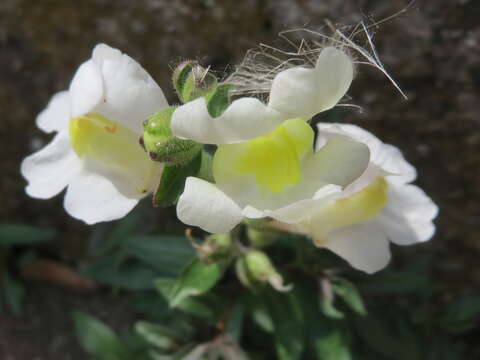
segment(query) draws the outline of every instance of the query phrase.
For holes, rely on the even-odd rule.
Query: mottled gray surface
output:
[[[164,0],[90,0],[86,1],[54,0],[0,0],[0,139],[1,143],[0,216],[2,221],[25,221],[58,227],[74,249],[76,241],[86,233],[85,227],[63,213],[60,198],[49,201],[29,200],[23,193],[24,182],[18,174],[20,160],[48,137],[35,128],[34,119],[53,93],[66,88],[76,67],[88,57],[93,46],[99,42],[105,42],[126,52],[143,64],[173,101],[169,79],[171,66],[184,58],[198,58],[218,71],[238,62],[247,49],[260,42],[274,43],[279,31],[304,26],[314,28],[328,18],[335,22],[350,23],[365,19],[382,19],[400,10],[407,2],[399,1],[241,0],[168,1]],[[438,236],[424,248],[435,254],[438,275],[446,280],[445,296],[480,285],[480,268],[477,263],[480,246],[480,187],[480,103],[478,98],[480,91],[480,2],[473,0],[425,0],[415,2],[407,12],[375,29],[375,41],[382,59],[409,97],[409,101],[403,100],[383,76],[372,69],[362,68],[351,89],[352,102],[363,107],[366,111],[361,115],[354,111],[348,112],[344,121],[356,122],[373,131],[384,140],[400,147],[419,171],[418,183],[439,203],[441,209]],[[35,336],[45,325],[41,317],[32,323],[19,342],[31,345],[39,359],[64,359],[62,352],[75,353],[71,339],[59,343],[57,352],[49,353],[42,349],[46,340]],[[52,325],[51,341],[55,340],[55,328],[62,329],[69,323],[65,315],[65,324]],[[12,359],[31,359],[11,352]],[[38,313],[47,311],[40,301]],[[77,359],[85,359],[80,352]]]

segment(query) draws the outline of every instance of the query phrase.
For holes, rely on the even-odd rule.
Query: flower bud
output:
[[[173,135],[170,126],[171,117],[176,108],[172,106],[162,110],[149,118],[143,123],[144,133],[140,140],[141,144],[152,160],[172,165],[180,165],[188,163],[201,149],[201,145],[191,140],[185,140],[177,138]]]
[[[292,287],[292,285],[283,285],[283,278],[277,271],[271,262],[269,258],[263,251],[253,250],[247,253],[244,257],[238,260],[236,265],[237,275],[242,283],[248,287],[250,287],[256,283],[264,283],[268,282],[272,287],[279,291],[289,291]]]
[[[232,239],[229,234],[213,234],[215,235],[208,236],[204,242],[201,245],[193,244],[196,249],[199,257],[203,262],[208,263],[212,263],[224,261],[229,260],[233,255],[234,248]]]
[[[174,71],[172,79],[173,81],[173,85],[177,93],[180,100],[184,103],[191,101],[199,97],[204,96],[217,85],[217,80],[215,76],[211,74],[208,70],[201,66],[195,61],[189,60],[181,63]]]
[[[239,280],[245,287],[250,288],[254,287],[255,283],[255,281],[251,276],[247,268],[246,264],[246,260],[244,256],[237,258],[235,265],[235,269],[237,277]]]

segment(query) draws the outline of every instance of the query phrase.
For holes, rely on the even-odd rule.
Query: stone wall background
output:
[[[220,71],[239,62],[246,50],[260,43],[275,44],[279,31],[300,27],[316,28],[327,18],[336,23],[350,24],[363,20],[380,20],[397,12],[407,5],[407,1],[362,0],[90,0],[0,0],[0,221],[25,222],[57,227],[73,252],[88,231],[87,227],[64,214],[60,197],[46,201],[31,200],[24,193],[24,181],[19,174],[19,165],[22,158],[50,139],[34,126],[35,115],[43,109],[52,94],[67,87],[76,67],[87,58],[96,42],[105,42],[124,51],[140,62],[160,84],[171,101],[175,101],[169,81],[172,66],[180,60],[196,58]],[[436,274],[446,285],[445,296],[472,291],[480,285],[480,267],[477,260],[480,253],[480,38],[480,2],[473,0],[417,0],[403,13],[375,29],[375,41],[381,59],[410,98],[406,102],[378,72],[364,67],[351,88],[352,102],[363,107],[365,113],[347,112],[343,121],[357,123],[372,131],[384,140],[399,147],[419,171],[418,184],[439,203],[438,233],[434,240],[421,247],[435,256]],[[44,359],[65,359],[65,348],[77,346],[65,339],[55,350],[44,350]],[[32,335],[21,344],[35,348],[43,343]],[[34,334],[35,325],[25,325]],[[418,248],[405,250],[415,254]],[[33,358],[19,355],[15,359]]]

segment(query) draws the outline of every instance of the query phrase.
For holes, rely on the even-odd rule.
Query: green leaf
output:
[[[183,268],[172,290],[170,300],[170,306],[175,307],[186,298],[193,296],[197,296],[205,293],[213,287],[221,278],[224,271],[224,267],[218,264],[206,264],[197,259],[195,259]]]
[[[23,284],[16,280],[12,278],[8,272],[3,273],[3,282],[5,303],[6,303],[13,314],[17,315],[17,316],[21,314],[22,310],[22,305],[25,295],[25,290]]]
[[[226,327],[226,331],[232,336],[232,338],[239,342],[241,337],[245,315],[245,309],[244,305],[239,301],[234,307],[229,317],[228,322]]]
[[[406,359],[413,360],[423,360],[421,348],[418,335],[413,327],[406,320],[404,316],[397,311],[393,312],[386,310],[377,309],[375,315],[369,314],[369,316],[353,318],[354,323],[357,333],[371,349],[388,359],[402,360]]]
[[[122,219],[113,223],[113,226],[105,224],[98,224],[93,227],[92,233],[88,242],[88,252],[91,257],[95,258],[106,254],[116,250],[124,240],[135,235],[140,233],[144,228],[144,218],[139,211],[133,211]]]
[[[170,308],[167,303],[163,297],[159,296],[158,292],[154,291],[147,290],[145,291],[135,291],[129,298],[129,304],[132,309],[136,312],[146,316],[147,318],[155,320],[160,320],[169,315]]]
[[[193,297],[187,297],[179,301],[175,308],[186,313],[196,316],[204,318],[214,318],[215,315],[208,305],[205,304],[201,299]],[[172,291],[176,285],[176,281],[173,279],[164,278],[160,279],[155,279],[155,286],[159,293],[166,299],[169,304],[171,304],[174,295]]]
[[[413,293],[427,298],[434,292],[433,285],[429,276],[425,269],[428,264],[418,263],[404,270],[384,270],[373,275],[363,276],[364,280],[360,282],[360,288],[367,293],[378,294],[400,294]]]
[[[207,106],[209,113],[212,117],[217,117],[221,115],[226,109],[230,103],[229,93],[233,86],[232,84],[228,84],[224,83],[225,84],[220,84],[206,97],[208,102]]]
[[[133,236],[139,233],[143,228],[145,221],[144,217],[138,212],[133,211],[124,218],[118,221],[108,236],[108,240],[117,241],[117,242]]]
[[[131,290],[139,290],[152,289],[154,286],[153,281],[160,276],[167,275],[151,267],[136,261],[129,261],[126,263],[119,263],[115,257],[109,257],[97,262],[82,269],[82,274],[91,278],[100,283]]]
[[[461,297],[454,300],[446,306],[440,319],[441,324],[449,333],[458,334],[468,331],[478,326],[478,321],[480,318],[480,296],[467,295],[462,297]]]
[[[344,319],[344,313],[336,308],[334,304],[335,297],[334,294],[334,290],[331,281],[328,279],[322,279],[321,284],[322,291],[319,298],[319,305],[320,309],[324,315],[333,319]]]
[[[333,303],[334,299],[333,297],[322,295],[319,300],[319,305],[321,310],[324,315],[330,318],[335,319],[343,319],[345,315],[340,310],[336,309]]]
[[[295,287],[299,294],[302,308],[307,316],[305,326],[305,330],[307,337],[309,347],[316,355],[316,359],[327,360],[348,360],[352,359],[350,348],[343,321],[333,320],[326,316],[322,315],[318,306],[317,295],[318,297],[318,290],[317,286],[309,281],[295,281]]]
[[[78,339],[87,352],[99,359],[104,360],[128,360],[129,358],[128,350],[112,329],[102,322],[87,314],[77,311],[73,311],[73,320]]]
[[[354,311],[358,314],[363,316],[367,314],[365,306],[356,286],[352,283],[342,278],[337,278],[332,281],[333,292],[337,295],[342,298],[345,303]]]
[[[450,339],[446,337],[439,337],[438,334],[434,334],[431,338],[431,342],[425,352],[425,360],[461,360],[467,358],[466,356],[462,355],[459,345],[462,344],[457,344]],[[470,353],[468,358],[478,358],[478,355],[476,356]]]
[[[134,257],[151,266],[173,276],[177,275],[178,273],[185,265],[189,261],[196,255],[188,239],[182,236],[159,236],[151,235],[149,236],[137,236],[126,239],[123,243],[123,251],[128,255]]]
[[[153,198],[154,206],[166,206],[175,204],[184,189],[186,177],[195,176],[200,172],[202,154],[200,150],[197,155],[189,162],[183,165],[165,165],[162,174],[160,182]]]
[[[274,328],[272,320],[268,313],[261,308],[255,308],[253,312],[252,313],[252,317],[256,324],[266,332],[268,333],[272,333],[274,332]]]
[[[318,319],[318,323],[314,325],[314,333],[313,346],[318,359],[327,360],[348,360],[352,359],[347,340],[343,331],[339,325],[339,323],[326,318]]]
[[[171,349],[178,346],[178,342],[180,335],[171,330],[173,329],[143,321],[140,321],[135,324],[135,329],[136,333],[142,337],[145,341],[154,346],[160,349],[167,350]]]
[[[278,360],[291,360],[300,359],[302,353],[304,348],[304,338],[303,315],[302,310],[294,290],[287,293],[274,292],[272,289],[264,292],[260,295],[272,320],[274,329],[275,346],[277,354]]]
[[[205,151],[206,150],[202,150],[201,155],[202,156],[201,161],[201,166],[197,176],[198,177],[209,182],[215,182],[213,175],[212,167],[213,163],[213,156]]]
[[[0,246],[8,246],[17,245],[34,244],[50,240],[54,238],[56,234],[56,230],[45,228],[41,228],[33,226],[20,224],[0,224]]]

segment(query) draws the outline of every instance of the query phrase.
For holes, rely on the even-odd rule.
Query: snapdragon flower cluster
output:
[[[169,106],[160,88],[141,66],[128,56],[101,43],[93,49],[92,57],[79,67],[68,90],[56,94],[37,118],[37,127],[46,132],[57,132],[52,142],[23,161],[21,170],[28,183],[26,190],[31,197],[50,198],[67,188],[63,204],[70,215],[89,224],[118,219],[130,212],[141,198],[153,193],[156,200],[173,174],[183,174],[179,197],[170,196],[176,204],[177,216],[182,222],[214,234],[227,234],[245,220],[267,219],[273,229],[304,234],[311,238],[316,246],[326,248],[348,261],[355,268],[372,274],[386,266],[390,258],[389,241],[402,246],[430,240],[435,230],[432,220],[437,216],[437,205],[418,187],[411,184],[416,178],[415,168],[406,161],[398,148],[383,142],[367,131],[353,124],[317,123],[317,137],[310,122],[313,116],[335,107],[348,91],[355,74],[354,61],[345,49],[333,46],[322,47],[314,66],[294,66],[277,73],[271,84],[267,102],[249,96],[232,99],[229,92],[235,84],[220,83],[207,71],[194,62],[186,62],[175,71],[174,84],[182,104]],[[215,151],[209,155],[202,145],[216,145]]]

